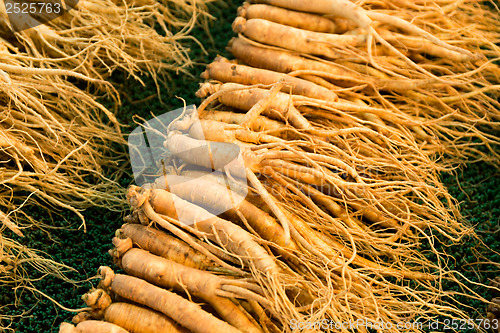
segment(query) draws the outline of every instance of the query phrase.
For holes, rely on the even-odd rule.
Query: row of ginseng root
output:
[[[431,105],[448,79],[429,72],[426,57],[409,54],[405,58],[372,53],[373,63],[361,63],[359,52],[371,53],[362,44],[339,49],[338,59],[324,53],[308,55],[286,52],[266,40],[268,47],[259,46],[259,52],[276,51],[263,57],[283,64],[286,56],[354,68],[341,79],[335,73],[328,77],[327,70],[293,69],[294,73],[281,73],[249,62],[258,57],[257,50],[246,48],[245,64],[220,58],[208,66],[198,96],[206,98],[195,112],[186,113],[167,128],[164,145],[168,154],[154,183],[141,187],[130,187],[128,197],[134,213],[127,221],[147,225],[148,241],[142,243],[123,228],[115,242],[114,256],[128,275],[114,275],[104,268],[102,287],[116,299],[143,305],[162,313],[193,332],[218,332],[228,330],[259,332],[289,332],[301,329],[332,331],[367,330],[366,325],[383,325],[384,331],[399,332],[398,323],[424,322],[442,314],[466,319],[467,315],[440,286],[443,279],[463,283],[446,266],[445,257],[434,248],[436,232],[444,239],[456,241],[472,231],[458,221],[459,215],[454,201],[441,184],[437,174],[441,167],[432,155],[444,149],[437,131],[457,121],[442,119],[429,108],[424,115],[416,116],[405,109],[409,94],[418,93],[422,104]],[[169,256],[152,249],[152,245],[163,242],[157,231],[166,232],[190,249],[183,253],[174,246],[160,246]],[[201,253],[214,263],[194,271],[178,264],[186,258],[197,258]],[[256,42],[242,36],[229,46],[235,56],[238,42],[256,47]],[[465,54],[463,62],[473,67],[475,56],[453,48],[453,52]],[[418,83],[432,84],[432,89],[410,89]],[[131,326],[148,321],[129,315]],[[125,324],[115,322],[131,332],[143,332]],[[383,32],[365,27],[374,38]],[[463,94],[470,86],[463,82],[458,88]],[[374,21],[382,18],[364,8]],[[248,26],[238,29],[239,19],[234,23],[238,31],[248,32]],[[166,288],[174,288],[177,296],[165,293]],[[353,72],[356,68],[367,73],[358,77]],[[398,8],[399,15],[406,16],[405,8]],[[418,331],[420,325],[413,325],[409,330]],[[103,311],[92,311],[100,318]],[[105,321],[113,322],[104,312]],[[378,81],[386,85],[373,87]],[[432,117],[436,122],[424,122]],[[451,66],[448,71],[459,71]]]
[[[230,77],[230,72],[214,64],[207,76],[218,81],[251,84],[276,82],[279,72],[314,83],[316,88],[293,89],[295,94],[332,101],[337,99],[371,107],[357,113],[355,117],[381,132],[402,131],[414,137],[419,146],[429,154],[445,155],[440,165],[445,166],[480,159],[498,163],[498,138],[500,105],[499,100],[500,67],[492,62],[500,56],[500,49],[492,42],[500,37],[500,30],[496,28],[500,19],[500,11],[490,9],[488,1],[467,1],[451,4],[447,2],[366,1],[359,6],[344,0],[320,0],[313,3],[279,0],[254,0],[240,7],[232,28],[239,36],[231,40],[228,49],[238,60],[255,69],[241,68],[243,75],[238,80]]]
[[[466,316],[446,301],[444,292],[439,289],[439,277],[453,279],[453,274],[439,267],[441,258],[435,253],[432,263],[417,246],[438,229],[449,237],[458,237],[468,231],[452,216],[452,203],[447,207],[441,200],[446,192],[433,177],[432,169],[423,165],[427,158],[422,154],[409,161],[411,151],[419,151],[410,145],[402,146],[403,138],[388,137],[360,124],[337,125],[326,118],[309,116],[315,111],[325,112],[314,104],[305,118],[301,113],[302,106],[297,106],[297,117],[311,124],[311,131],[300,131],[288,123],[278,109],[269,107],[274,101],[291,96],[278,92],[284,82],[279,82],[270,89],[235,86],[235,90],[214,92],[220,99],[206,100],[196,112],[188,113],[168,127],[164,144],[167,155],[155,181],[142,187],[129,187],[128,199],[133,211],[113,242],[116,247],[112,254],[126,274],[113,275],[109,269],[101,269],[102,287],[116,302],[139,304],[161,313],[192,332],[289,332],[299,327],[312,327],[326,321],[333,325],[325,330],[336,331],[336,324],[360,320],[394,322],[417,316],[427,319],[437,311],[447,311],[456,316]],[[150,326],[146,315],[121,315],[116,318],[94,299],[108,298],[101,289],[85,297],[94,319],[113,323],[131,332],[147,332],[138,327]],[[246,113],[226,106],[220,101],[241,99],[241,94],[256,100]],[[80,323],[80,332],[85,332],[85,325],[108,325],[97,321],[88,321]],[[132,311],[146,311],[130,305],[112,305]],[[263,114],[276,114],[277,121]],[[89,316],[77,315],[77,321]]]

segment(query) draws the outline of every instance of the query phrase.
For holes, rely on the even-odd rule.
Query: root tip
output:
[[[243,33],[245,29],[245,27],[246,19],[240,16],[238,18],[237,16],[232,25],[232,28],[235,33]]]

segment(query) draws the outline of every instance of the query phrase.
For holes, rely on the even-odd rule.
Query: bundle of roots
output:
[[[28,276],[27,271],[60,276],[68,267],[56,263],[40,252],[28,249],[8,237],[11,231],[21,238],[29,227],[43,228],[49,233],[53,223],[40,221],[30,215],[30,207],[37,206],[55,213],[68,209],[81,218],[82,226],[86,227],[82,210],[91,207],[103,207],[116,210],[124,209],[124,192],[117,183],[123,173],[126,157],[123,148],[126,142],[114,114],[98,101],[102,97],[119,104],[119,97],[112,85],[104,80],[116,71],[121,71],[140,81],[143,74],[149,74],[157,83],[171,71],[184,71],[191,64],[187,48],[181,41],[191,38],[188,34],[196,22],[202,23],[209,17],[204,10],[208,1],[103,1],[83,0],[61,2],[69,8],[67,13],[59,17],[38,13],[25,14],[21,19],[7,15],[6,6],[0,6],[0,203],[0,283],[19,287],[30,283],[33,277]],[[5,321],[0,323],[0,330],[5,326]]]
[[[25,20],[9,22],[6,12],[0,12],[0,34],[10,41],[14,46],[26,52],[36,67],[49,68],[63,68],[72,70],[90,77],[102,79],[108,77],[114,70],[119,69],[140,81],[140,74],[150,74],[156,82],[167,75],[166,70],[183,71],[187,73],[186,68],[192,64],[186,46],[182,44],[182,40],[193,39],[189,34],[196,22],[204,22],[209,17],[205,10],[207,1],[201,0],[191,2],[166,0],[162,2],[154,0],[130,1],[106,1],[83,0],[79,1],[66,1],[66,6],[71,6],[71,10],[63,16],[54,19],[43,25],[36,20],[48,21],[47,17],[37,17],[36,13],[28,17],[33,28],[14,33],[22,28],[15,25],[25,24]],[[155,23],[163,29],[163,34],[155,29]]]
[[[6,169],[2,181],[3,188],[2,205],[9,216],[15,207],[9,202],[27,195],[41,198],[47,204],[71,209],[81,216],[77,209],[119,201],[115,185],[111,180],[92,187],[88,182],[88,177],[103,180],[103,170],[110,166],[116,169],[120,164],[120,156],[113,148],[113,144],[123,144],[120,127],[114,115],[96,100],[97,95],[89,93],[99,87],[116,102],[120,101],[112,86],[103,79],[115,70],[120,69],[139,79],[139,75],[147,73],[153,76],[166,74],[168,70],[181,70],[190,64],[185,48],[178,43],[183,38],[190,38],[187,34],[199,15],[208,17],[204,10],[206,3],[201,1],[164,3],[154,1],[98,3],[91,1],[78,1],[77,6],[64,15],[45,24],[36,24],[36,13],[21,21],[9,20],[6,12],[0,13],[0,32],[4,37],[0,42],[1,100],[2,113],[0,142],[2,161]],[[19,32],[15,24],[26,24],[26,20],[35,27]],[[160,35],[154,28],[155,22],[164,28],[165,36]],[[183,29],[175,35],[170,29]]]
[[[32,227],[41,228],[48,232],[53,225],[48,219],[41,221],[31,215],[33,207],[42,207],[53,212],[67,209],[79,216],[84,227],[85,223],[81,210],[93,206],[109,207],[116,210],[120,209],[123,205],[117,180],[121,176],[120,165],[126,160],[123,152],[113,150],[113,145],[119,150],[124,141],[118,124],[112,113],[96,101],[95,97],[68,82],[66,76],[84,77],[83,75],[65,70],[34,68],[22,55],[11,53],[11,45],[1,39],[0,115],[0,168],[1,172],[0,187],[0,283],[20,287],[41,275],[50,274],[61,277],[62,272],[69,268],[51,261],[45,254],[27,248],[20,243],[9,238],[10,231],[21,237]],[[52,215],[53,219],[63,219]],[[28,275],[29,270],[34,276]]]

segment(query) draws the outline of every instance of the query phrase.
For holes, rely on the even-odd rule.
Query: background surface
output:
[[[500,177],[500,173],[495,167],[482,163],[476,163],[465,168],[457,169],[455,175],[445,174],[442,178],[452,195],[461,202],[461,209],[468,222],[474,225],[484,244],[492,250],[487,250],[480,241],[467,239],[461,244],[447,247],[446,251],[453,256],[449,261],[450,268],[455,269],[471,280],[484,283],[497,275],[499,269],[491,265],[476,263],[486,258],[500,264]],[[204,70],[204,65],[212,60],[218,54],[231,57],[225,50],[226,44],[233,35],[230,26],[236,14],[238,1],[219,2],[210,6],[210,13],[217,18],[210,25],[210,35],[202,28],[195,29],[192,34],[202,42],[208,53],[204,53],[196,43],[191,43],[191,56],[198,64],[191,70],[192,76],[172,74],[166,85],[161,87],[161,102],[156,95],[156,87],[151,80],[144,78],[145,87],[123,75],[115,75],[112,79],[117,85],[122,95],[123,104],[117,112],[120,122],[129,126],[124,131],[129,132],[137,126],[132,120],[132,116],[137,114],[147,119],[151,119],[151,112],[158,115],[183,106],[183,102],[175,96],[184,98],[187,105],[201,103],[194,95],[201,80],[198,75]],[[106,253],[111,247],[111,240],[116,229],[121,226],[123,217],[128,213],[128,208],[121,212],[111,212],[104,209],[89,209],[84,213],[87,224],[87,233],[77,229],[81,222],[74,214],[62,211],[51,216],[45,211],[33,208],[32,216],[61,227],[71,224],[73,229],[53,229],[48,233],[39,229],[26,230],[24,239],[20,239],[14,235],[7,235],[21,242],[28,247],[42,250],[49,254],[56,260],[75,268],[77,272],[68,273],[68,277],[77,280],[85,280],[94,276],[100,265],[112,265],[111,257]],[[18,315],[9,327],[16,332],[57,332],[61,321],[69,321],[74,314],[63,310],[43,296],[0,287],[0,305],[5,313],[14,313]],[[34,284],[37,289],[53,298],[62,305],[69,308],[80,308],[85,306],[80,297],[92,287],[96,285],[97,280],[91,280],[74,286],[47,275],[43,280]],[[474,319],[485,315],[485,305],[468,297],[464,297],[459,301],[471,307],[467,310]],[[487,290],[468,284],[472,290],[490,299]],[[131,177],[123,177],[120,184],[125,188],[132,183]],[[456,290],[458,286],[446,284],[442,287],[447,290]]]

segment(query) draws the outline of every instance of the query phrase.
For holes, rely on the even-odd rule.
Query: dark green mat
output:
[[[36,229],[26,230],[24,239],[18,239],[15,235],[9,236],[20,241],[28,247],[42,250],[50,254],[54,259],[77,269],[79,273],[71,273],[67,276],[80,281],[94,276],[98,267],[103,264],[111,265],[111,257],[107,254],[115,230],[122,224],[121,219],[126,212],[122,214],[110,212],[103,209],[89,209],[84,214],[87,220],[88,232],[85,234],[80,230],[51,230],[51,238],[44,232]],[[200,64],[192,69],[193,77],[182,75],[172,75],[167,87],[162,88],[163,105],[157,98],[141,103],[130,103],[126,97],[122,98],[124,102],[119,113],[119,119],[122,123],[130,125],[129,131],[136,126],[131,120],[134,113],[150,119],[150,111],[157,115],[182,106],[183,102],[174,96],[185,98],[187,104],[200,104],[194,95],[200,82],[199,75],[204,69],[204,63],[210,62],[217,54],[227,55],[224,49],[228,41],[233,35],[230,25],[236,13],[237,6],[228,1],[223,9],[220,5],[211,8],[211,13],[218,18],[210,28],[213,44],[202,29],[195,29],[194,34],[210,52],[206,56],[193,42],[192,55]],[[443,179],[453,196],[462,202],[461,209],[471,223],[477,226],[477,231],[485,244],[495,251],[500,252],[500,175],[496,169],[480,162],[457,172],[457,178],[444,174]],[[61,321],[71,319],[72,314],[59,308],[43,296],[34,296],[29,293],[18,291],[15,295],[13,290],[3,287],[0,291],[0,307],[18,301],[19,307],[8,306],[0,310],[6,313],[20,315],[12,323],[11,328],[20,333],[39,332],[56,332]],[[472,271],[478,252],[494,262],[500,262],[500,255],[487,251],[474,240],[465,240],[463,244],[452,246],[446,250],[455,257],[454,268],[462,272],[469,279],[479,282],[485,282],[496,275],[493,267],[484,264],[479,267],[483,272],[479,275]],[[52,297],[62,305],[71,308],[79,308],[85,306],[80,300],[81,295],[93,287],[91,282],[82,283],[79,288],[48,276],[34,285],[40,291]],[[134,101],[142,100],[156,93],[155,85],[149,80],[145,79],[146,87],[119,75],[114,75],[113,80],[120,84],[120,90]],[[473,319],[484,315],[485,305],[465,297],[459,300],[475,309],[468,310]],[[80,225],[80,220],[71,214],[62,212],[66,219],[54,215],[55,222],[61,226],[73,223],[75,229]],[[47,212],[33,207],[30,213],[41,220],[48,220]],[[470,285],[474,291],[488,298],[487,291]],[[455,290],[457,286],[445,284],[443,288],[447,290]],[[132,179],[122,179],[122,185],[127,186]]]

